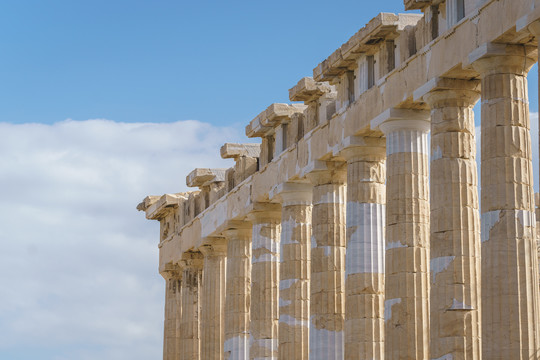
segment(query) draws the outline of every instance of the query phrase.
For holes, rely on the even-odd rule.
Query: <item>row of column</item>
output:
[[[203,262],[202,255],[197,252],[189,252],[184,254],[179,266],[165,271],[167,285],[166,290],[163,358],[168,360],[187,359],[200,359],[201,348],[200,335],[200,321],[199,316],[201,312],[200,292],[201,288],[201,279],[203,271]]]
[[[274,195],[281,204],[258,204],[245,223],[232,223],[223,238],[211,239],[201,250],[204,255],[203,286],[199,292],[202,260],[188,259],[181,276],[167,286],[164,357],[172,360],[174,352],[187,359],[486,359],[540,359],[540,321],[538,297],[538,265],[534,229],[535,225],[530,130],[527,98],[526,75],[530,67],[517,46],[501,56],[486,55],[472,64],[481,75],[482,103],[482,201],[479,215],[478,181],[473,107],[480,96],[478,81],[441,79],[423,98],[431,109],[430,118],[422,118],[417,111],[398,111],[379,125],[386,137],[354,138],[340,155],[347,163],[326,162],[324,169],[308,174],[309,183],[289,183],[280,185]],[[182,338],[176,339],[172,329],[179,326]],[[201,313],[200,334],[197,327],[197,310]],[[431,132],[431,158],[427,133]],[[180,285],[182,296],[174,295]],[[174,324],[173,313],[180,321]]]

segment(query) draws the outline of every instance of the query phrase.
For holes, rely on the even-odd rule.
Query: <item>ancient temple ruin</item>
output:
[[[246,134],[261,144],[224,144],[220,157],[235,159],[234,167],[227,169],[194,169],[187,177],[187,184],[197,191],[148,197],[137,207],[161,224],[159,269],[166,282],[163,359],[321,359],[442,359],[540,359],[540,313],[536,225],[527,83],[527,73],[537,60],[540,35],[540,0],[404,0],[405,10],[420,9],[422,14],[379,14],[313,70],[313,77],[303,78],[289,90],[290,104],[271,104],[247,125]],[[473,107],[481,99],[481,153],[477,156]],[[479,191],[476,157],[481,156],[481,200]]]

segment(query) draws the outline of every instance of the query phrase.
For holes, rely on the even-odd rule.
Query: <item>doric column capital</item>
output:
[[[277,201],[281,202],[282,206],[297,205],[312,205],[312,190],[313,188],[311,184],[306,182],[287,182],[285,183],[279,184],[273,188],[270,192],[270,198]]]
[[[371,121],[371,126],[373,129],[378,128],[386,135],[397,131],[406,130],[416,131],[428,133],[430,129],[430,112],[426,110],[407,109],[395,108],[389,108]]]
[[[329,184],[345,184],[347,175],[346,171],[346,167],[343,162],[327,161],[317,161],[311,172],[305,174],[306,176],[314,186]]]
[[[340,155],[349,163],[359,161],[381,161],[385,159],[386,155],[386,140],[382,137],[358,136],[351,136],[342,141],[343,148],[340,152]]]
[[[379,127],[386,135],[399,131],[406,130],[413,131],[417,131],[427,133],[430,131],[430,122],[426,120],[422,119],[394,119],[383,122]]]
[[[203,264],[203,261],[204,257],[202,253],[198,251],[189,251],[182,254],[182,258],[179,262],[183,269],[190,268],[202,268]]]
[[[267,222],[278,221],[281,219],[281,205],[277,203],[264,203],[254,203],[251,210],[247,216],[248,220],[254,224]]]
[[[181,277],[182,271],[182,267],[178,264],[174,264],[170,263],[165,265],[164,269],[160,271],[160,273],[165,280],[168,280],[173,278],[177,278]]]
[[[165,194],[160,197],[154,196],[149,196],[145,198],[143,202],[139,204],[137,208],[146,212],[147,219],[156,220],[161,220],[166,217],[172,212],[180,205],[181,201],[186,199],[186,196],[183,194]]]
[[[521,45],[512,45],[492,43],[487,43],[482,45],[470,54],[468,60],[470,65],[479,72],[481,77],[484,77],[493,74],[500,74],[507,73],[519,75],[526,75],[536,62],[533,52],[536,51],[536,47]]]
[[[222,159],[227,159],[232,158],[236,161],[242,157],[246,157],[259,158],[261,151],[261,144],[254,144],[250,143],[244,144],[226,143],[221,147],[220,152]]]
[[[238,221],[233,221],[229,223],[229,228],[223,231],[223,236],[228,240],[234,239],[239,240],[248,240],[251,238],[252,230],[252,226],[250,222]]]
[[[225,181],[225,173],[227,169],[217,169],[199,168],[195,168],[191,173],[187,175],[186,180],[186,184],[190,187],[196,187],[203,188],[208,186],[213,183],[217,182],[221,182]]]
[[[315,101],[323,95],[334,91],[334,87],[327,82],[319,82],[315,81],[312,77],[304,77],[293,87],[289,91],[289,99],[292,101],[302,101],[306,103],[313,101]]]
[[[474,107],[475,103],[479,100],[481,94],[480,91],[467,90],[463,89],[437,89],[439,90],[434,90],[424,95],[423,99],[432,109],[437,108],[442,108],[451,106],[455,106]]]
[[[473,107],[480,97],[481,93],[480,88],[480,80],[468,80],[444,78],[434,78],[414,92],[414,99],[422,99],[429,105],[431,109],[460,106],[465,107]]]
[[[535,37],[539,38],[540,36],[540,20],[537,20],[532,23],[528,25],[528,29]]]
[[[227,252],[227,240],[223,237],[213,237],[211,238],[207,238],[204,245],[200,246],[198,249],[205,257],[220,256],[226,256]]]
[[[533,11],[529,12],[523,17],[519,19],[516,23],[516,31],[519,32],[526,29],[531,33],[538,38],[540,35],[540,7],[537,5]]]

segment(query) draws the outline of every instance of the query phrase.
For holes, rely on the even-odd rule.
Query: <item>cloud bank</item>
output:
[[[172,193],[187,190],[184,177],[196,167],[230,167],[232,162],[220,159],[219,148],[224,142],[247,141],[238,129],[217,127],[196,121],[183,121],[165,124],[143,123],[120,123],[104,120],[73,121],[68,120],[50,125],[0,123],[3,140],[0,144],[0,186],[2,193],[0,200],[0,215],[2,219],[0,265],[0,357],[14,359],[156,359],[161,357],[164,288],[162,279],[157,272],[159,227],[157,222],[145,220],[144,214],[136,211],[136,204],[148,194]]]

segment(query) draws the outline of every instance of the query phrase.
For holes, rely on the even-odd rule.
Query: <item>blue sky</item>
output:
[[[288,102],[288,91],[301,77],[312,75],[312,69],[379,12],[404,12],[401,0],[361,1],[298,1],[174,1],[170,0],[148,1],[116,1],[28,0],[24,1],[6,0],[0,6],[0,44],[3,54],[0,58],[0,96],[3,100],[0,109],[0,120],[15,123],[34,122],[51,123],[69,118],[79,120],[102,118],[125,122],[166,122],[193,119],[220,125],[243,126],[272,102]],[[531,76],[531,99],[537,99],[537,76]],[[537,100],[531,102],[531,111],[537,111]]]
[[[26,1],[6,0],[0,6],[1,55],[0,60],[0,96],[3,100],[0,109],[0,120],[17,123],[30,122],[50,123],[70,118],[79,120],[102,118],[126,122],[165,122],[194,119],[215,124],[245,124],[272,102],[288,102],[288,91],[301,77],[312,75],[312,69],[379,12],[400,12],[403,8],[401,0],[363,1],[275,1],[139,1],[111,0],[75,1],[70,0]]]
[[[226,142],[245,142],[244,125],[273,102],[288,102],[288,91],[301,77],[313,75],[311,70],[379,12],[403,12],[402,0],[356,1],[247,1],[5,0],[0,3],[0,135],[0,189],[4,190],[0,199],[0,335],[0,360],[123,360],[160,359],[162,348],[164,281],[158,273],[158,223],[146,220],[134,207],[147,195],[186,191],[185,176],[196,167],[230,167],[232,163],[219,157],[219,147]],[[531,111],[537,112],[537,67],[529,74]],[[537,116],[533,114],[533,146],[536,172],[538,155]]]

